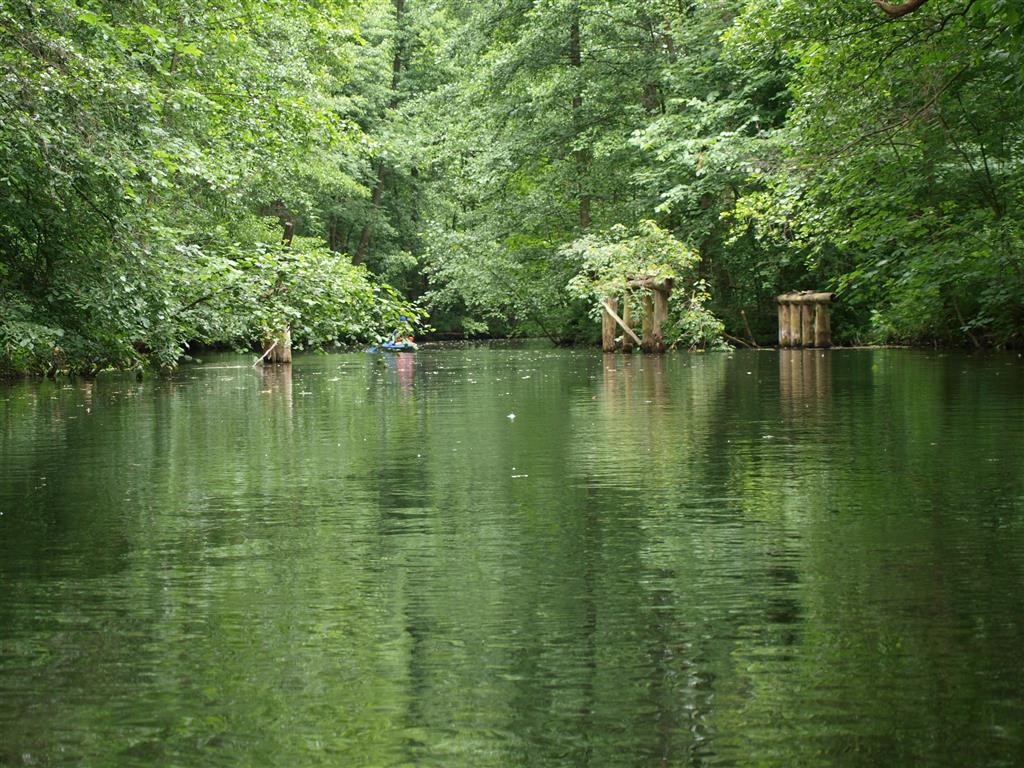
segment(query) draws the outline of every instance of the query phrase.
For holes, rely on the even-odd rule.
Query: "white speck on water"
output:
[[[509,420],[513,420],[516,418],[516,414],[512,413],[508,413],[507,417]]]

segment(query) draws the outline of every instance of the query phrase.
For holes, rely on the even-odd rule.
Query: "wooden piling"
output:
[[[790,302],[790,322],[791,346],[795,348],[801,347],[803,342],[802,335],[802,316],[801,305],[794,302]]]
[[[264,346],[266,350],[256,364],[262,363],[269,364],[290,364],[292,360],[292,353],[290,329],[285,329],[277,333],[267,333],[264,337]]]
[[[798,347],[831,347],[831,330],[828,305],[834,300],[835,294],[828,292],[820,292],[804,291],[777,296],[779,324],[779,348]]]
[[[624,294],[622,318],[623,322],[627,327],[632,328],[633,326],[631,306],[631,298],[630,293],[627,288]],[[622,340],[621,349],[623,353],[632,353],[634,349],[634,340],[630,334],[624,333]]]
[[[831,346],[831,329],[829,312],[829,308],[827,302],[819,302],[815,304],[815,346],[821,348],[826,348]]]
[[[616,300],[611,297],[606,297],[602,302],[602,349],[606,352],[612,352],[615,348],[615,332],[616,324],[611,313],[615,311]]]
[[[814,323],[814,306],[805,299],[800,305],[801,311],[801,334],[804,347],[813,347],[815,342]]]
[[[652,328],[653,351],[658,352],[664,352],[666,347],[664,341],[663,327],[668,317],[668,302],[670,286],[656,286],[653,291],[653,300],[654,308]]]
[[[622,317],[618,313],[618,300],[614,297],[606,297],[601,301],[602,311],[602,349],[606,352],[615,351],[616,326],[620,326],[623,332],[621,348],[623,352],[631,352],[638,346],[646,352],[665,352],[664,326],[668,319],[669,308],[668,304],[673,286],[673,280],[657,281],[653,276],[645,275],[631,278],[626,283]],[[643,309],[642,326],[642,338],[634,332],[631,302],[633,290],[640,290]]]
[[[644,312],[642,323],[642,349],[646,352],[654,352],[654,347],[653,327],[654,325],[654,307],[653,300],[649,294],[645,292],[642,299]]]

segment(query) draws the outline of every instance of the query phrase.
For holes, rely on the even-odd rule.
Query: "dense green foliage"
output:
[[[588,267],[580,242],[607,241],[649,219],[697,255],[672,321],[685,342],[692,340],[686,313],[707,306],[734,336],[747,337],[744,314],[762,343],[774,337],[774,294],[807,288],[837,290],[841,300],[835,324],[838,339],[1006,345],[1022,341],[1024,298],[1022,187],[1024,17],[1013,0],[914,0],[903,7],[863,0],[811,4],[797,0],[510,0],[476,4],[460,0],[3,0],[0,4],[0,200],[0,368],[18,370],[174,364],[192,342],[247,345],[287,322],[302,345],[372,338],[420,300],[442,331],[545,335],[558,342],[594,340],[593,302],[567,286]],[[293,223],[300,236],[290,250],[281,245],[280,223]]]
[[[765,188],[742,199],[738,211],[756,225],[760,238],[800,254],[861,312],[870,315],[869,329],[877,339],[970,341],[1001,344],[1020,341],[1024,322],[1024,218],[1020,204],[1024,131],[1020,10],[1013,1],[949,2],[935,0],[896,20],[886,22],[869,3],[841,2],[820,9],[796,2],[770,3],[749,1],[745,14],[728,34],[732,49],[755,64],[767,57],[784,57],[792,68],[789,90],[794,103],[779,134],[789,150],[757,176]]]
[[[359,44],[351,11],[328,4],[256,0],[74,2],[67,0],[0,3],[3,122],[0,132],[0,255],[0,367],[19,370],[93,370],[107,366],[174,365],[190,341],[247,344],[287,319],[301,344],[371,337],[408,309],[392,290],[372,286],[370,274],[311,241],[284,248],[280,224],[269,229],[259,215],[273,213],[284,219],[311,207],[314,195],[360,190],[345,166],[370,140],[345,116],[343,88],[353,79],[351,50]]]
[[[763,342],[774,337],[774,294],[795,289],[833,289],[841,295],[836,330],[842,340],[1001,344],[1020,343],[1023,323],[1021,245],[1022,23],[1016,4],[1002,0],[929,0],[907,13],[889,13],[869,0],[837,0],[824,6],[792,0],[708,0],[682,3],[663,0],[505,0],[486,4],[447,2],[403,4],[402,44],[395,55],[408,82],[388,116],[395,175],[379,209],[393,226],[368,258],[377,265],[406,265],[405,285],[424,280],[439,323],[472,331],[543,333],[557,339],[593,338],[596,326],[581,319],[590,308],[563,289],[585,266],[569,243],[652,218],[700,255],[696,274],[710,293],[711,306],[735,336],[746,336],[743,311]],[[410,220],[420,223],[415,236],[401,235]]]

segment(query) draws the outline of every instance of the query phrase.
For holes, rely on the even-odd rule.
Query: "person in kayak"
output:
[[[410,333],[403,335],[401,325],[393,331],[387,343],[388,346],[407,346],[413,348],[417,347],[413,335]],[[400,316],[399,321],[402,323],[409,323],[409,318],[405,316]]]

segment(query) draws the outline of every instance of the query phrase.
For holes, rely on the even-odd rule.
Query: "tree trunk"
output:
[[[332,214],[330,218],[330,222],[328,228],[328,246],[330,251],[334,252],[338,251],[338,231],[336,215]]]
[[[580,27],[580,12],[579,3],[573,5],[570,26],[570,66],[576,71],[573,87],[572,110],[573,134],[578,142],[582,131],[582,72],[581,38]],[[577,191],[579,203],[579,224],[582,231],[591,227],[591,195],[586,191],[588,170],[590,162],[590,154],[587,149],[581,148],[574,151],[577,176]]]
[[[375,216],[382,198],[384,184],[385,170],[382,163],[377,161],[377,181],[374,187],[371,197],[371,219]],[[368,251],[371,234],[371,228],[369,220],[364,224],[361,234],[359,243],[356,252],[352,258],[353,264],[357,265],[363,262]]]
[[[369,250],[371,231],[371,224],[382,199],[386,170],[383,161],[379,160],[375,162],[377,180],[371,196],[371,210],[370,219],[364,224],[357,249],[352,259],[353,263],[358,265],[363,262]],[[405,0],[394,0],[395,18],[395,29],[394,52],[392,64],[392,78],[390,87],[391,95],[388,106],[393,109],[398,103],[398,91],[403,63],[403,41],[401,28],[405,12]]]

